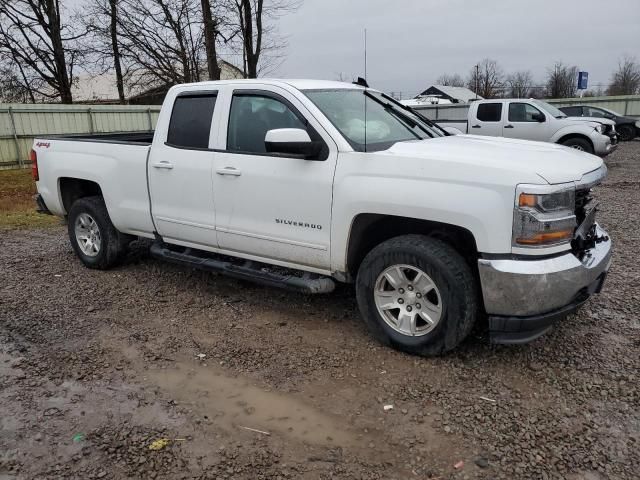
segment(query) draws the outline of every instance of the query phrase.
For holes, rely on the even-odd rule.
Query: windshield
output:
[[[385,150],[398,142],[444,136],[443,133],[433,128],[414,115],[404,110],[386,99],[378,92],[362,89],[324,89],[320,90],[307,90],[303,92],[322,112],[340,132],[350,144],[355,151],[368,152]]]
[[[557,108],[550,104],[546,102],[538,100],[533,100],[533,103],[541,108],[551,115],[556,118],[566,118],[567,116],[566,114]]]

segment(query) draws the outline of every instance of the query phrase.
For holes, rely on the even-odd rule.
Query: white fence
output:
[[[141,131],[150,131],[154,129],[161,106],[115,105],[60,105],[38,104],[0,104],[0,168],[11,168],[27,165],[32,144],[34,137],[62,134],[76,134]]]

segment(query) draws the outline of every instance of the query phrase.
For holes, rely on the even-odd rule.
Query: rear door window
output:
[[[501,120],[502,108],[502,103],[483,103],[478,105],[477,116],[477,120],[484,122],[498,122]]]
[[[167,137],[167,144],[177,147],[195,149],[204,149],[208,148],[213,114],[217,96],[215,92],[210,93],[208,92],[203,94],[191,94],[181,95],[176,98],[173,107]]]

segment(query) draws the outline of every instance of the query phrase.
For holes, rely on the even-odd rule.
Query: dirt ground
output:
[[[598,217],[615,241],[615,258],[604,292],[544,337],[527,346],[491,347],[481,325],[456,352],[441,358],[417,358],[380,346],[368,336],[359,317],[351,287],[343,287],[331,295],[313,297],[258,286],[165,264],[148,257],[147,244],[138,242],[125,264],[109,272],[86,270],[73,255],[64,227],[0,230],[0,479],[106,478],[211,479],[588,479],[638,479],[640,470],[640,390],[637,383],[640,363],[640,271],[638,253],[640,225],[640,140],[623,146],[607,159],[611,174],[597,194],[603,205]]]

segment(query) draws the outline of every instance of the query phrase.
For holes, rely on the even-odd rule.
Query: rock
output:
[[[487,468],[489,465],[488,459],[483,456],[479,456],[474,459],[475,466],[476,465],[481,468]]]

